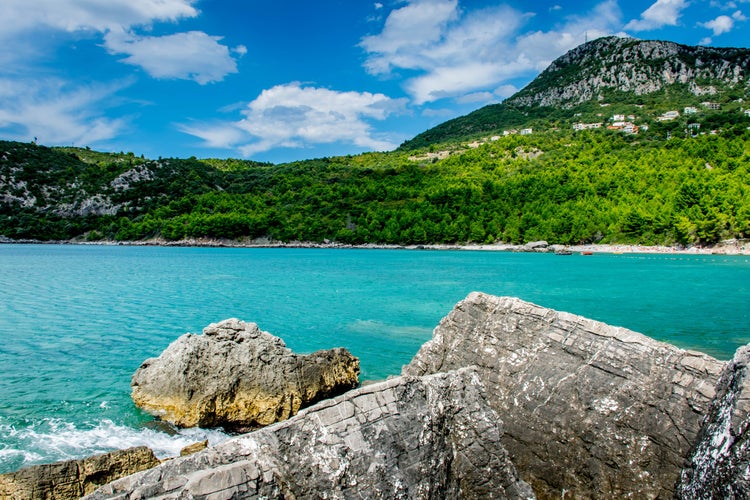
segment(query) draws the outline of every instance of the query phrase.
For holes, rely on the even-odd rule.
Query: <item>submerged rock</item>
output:
[[[169,422],[182,427],[224,427],[230,429],[256,428],[287,419],[304,407],[323,399],[335,396],[358,386],[359,360],[342,348],[320,351],[307,355],[294,354],[281,339],[260,330],[256,324],[230,319],[206,327],[201,335],[185,334],[173,342],[159,357],[146,360],[132,376],[132,398],[137,406]]]
[[[479,378],[472,368],[423,377],[401,377],[357,389],[304,410],[291,419],[230,440],[196,454],[172,460],[154,469],[113,482],[91,495],[88,499],[129,498],[397,498],[532,498],[533,494],[527,484],[520,480],[500,440],[503,431],[501,420],[486,402]]]
[[[683,471],[680,484],[676,487],[675,498],[684,499],[701,499],[718,498],[733,499],[750,498],[750,381],[748,375],[750,360],[750,345],[739,349],[723,371],[717,388],[717,392],[702,427],[688,464]]]
[[[505,432],[502,440],[521,475],[540,497],[616,498],[629,496],[646,498],[671,496],[685,459],[700,429],[701,420],[715,393],[715,386],[724,363],[697,352],[682,350],[631,331],[570,314],[547,309],[513,298],[471,293],[435,329],[433,339],[424,345],[402,374],[423,375],[475,365],[487,391],[487,401],[503,419]]]
[[[71,460],[48,464],[31,466],[12,473],[0,475],[0,500],[44,500],[53,499],[58,500],[77,499],[112,481],[153,467],[160,463],[149,448],[143,446],[94,456],[79,460]]]

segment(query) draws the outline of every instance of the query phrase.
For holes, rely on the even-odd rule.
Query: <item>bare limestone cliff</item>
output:
[[[566,494],[578,498],[671,497],[688,452],[692,448],[724,364],[704,354],[683,350],[651,339],[640,334],[567,313],[555,311],[513,298],[471,293],[436,327],[433,337],[403,370],[404,375],[425,375],[476,364],[487,391],[486,399],[503,418],[505,433],[502,440],[518,470],[540,498],[560,498]]]
[[[230,319],[207,326],[201,335],[185,334],[173,342],[159,357],[145,360],[132,377],[132,397],[136,405],[162,419],[179,426],[225,427],[231,429],[247,429],[266,425],[289,418],[303,408],[323,399],[335,396],[358,386],[359,360],[346,350],[340,348],[315,352],[309,355],[297,355],[287,348],[282,339],[260,330],[256,324]]]
[[[720,82],[727,85],[747,86],[750,69],[750,50],[706,47],[694,47],[677,44],[672,42],[614,37],[606,37],[589,42],[573,49],[557,59],[530,84],[505,102],[508,106],[557,106],[570,107],[587,101],[596,100],[602,92],[615,91],[644,95],[653,93],[675,83],[687,85],[691,93],[697,96],[715,94],[717,90],[711,84],[701,86],[699,82]]]
[[[421,499],[472,498],[534,498],[529,486],[520,480],[501,443],[502,421],[486,402],[480,379],[472,368],[422,377],[401,377],[353,390],[343,395],[307,408],[291,419],[230,440],[198,453],[169,461],[153,469],[113,482],[86,498],[91,500],[148,498],[253,499],[260,498]]]

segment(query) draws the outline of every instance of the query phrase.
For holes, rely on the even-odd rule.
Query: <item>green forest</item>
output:
[[[220,238],[236,239],[265,237],[280,241],[403,244],[523,242],[542,240],[557,244],[614,243],[708,245],[728,238],[750,238],[750,130],[737,124],[716,135],[665,138],[630,136],[603,130],[576,132],[559,131],[525,136],[513,135],[472,145],[453,143],[418,149],[327,158],[275,165],[236,160],[161,159],[148,160],[129,154],[106,154],[72,148],[52,148],[0,141],[0,196],[6,195],[0,206],[0,235],[13,239],[62,240],[76,239],[125,241],[151,239]]]

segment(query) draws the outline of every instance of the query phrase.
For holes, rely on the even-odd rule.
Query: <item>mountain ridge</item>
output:
[[[649,96],[660,94],[658,107],[667,108],[671,105],[697,104],[701,99],[734,100],[749,97],[750,49],[740,48],[715,48],[682,45],[675,42],[614,37],[603,37],[578,46],[555,60],[527,86],[501,103],[489,105],[434,127],[403,143],[398,149],[411,150],[441,142],[464,139],[473,135],[498,131],[505,127],[520,127],[551,116],[567,125],[571,125],[577,111],[585,111],[585,107],[610,100],[642,106],[649,101]]]

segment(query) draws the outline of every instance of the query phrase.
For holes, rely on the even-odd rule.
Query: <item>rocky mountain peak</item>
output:
[[[716,85],[746,85],[750,64],[750,50],[746,49],[687,46],[671,42],[614,37],[605,37],[578,46],[557,59],[531,83],[521,91],[507,100],[505,104],[512,106],[561,106],[569,108],[587,101],[601,99],[602,92],[613,91],[632,93],[638,96],[653,93],[675,83],[688,85],[689,91],[695,95],[711,95],[717,92]]]

